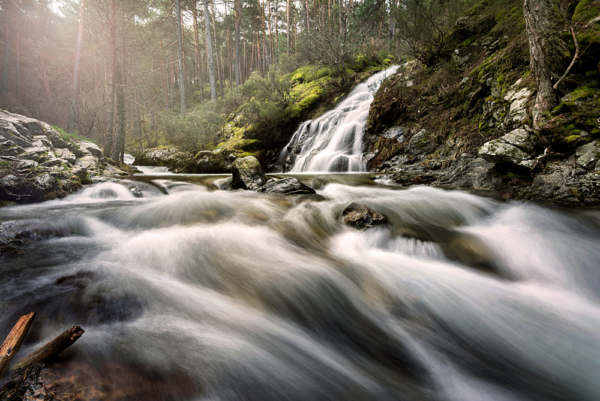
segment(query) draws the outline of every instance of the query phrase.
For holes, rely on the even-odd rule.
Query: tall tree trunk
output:
[[[222,99],[224,99],[224,89],[222,69],[222,60],[220,56],[220,47],[218,43],[218,34],[216,25],[214,7],[214,3],[211,3],[212,19],[214,35],[214,43],[216,55],[217,63],[217,70],[219,82],[219,87]]]
[[[568,48],[560,36],[565,27],[564,12],[561,0],[523,0],[524,16],[530,51],[530,62],[531,70],[537,84],[537,95],[533,109],[533,116],[534,126],[538,129],[543,121],[543,112],[549,112],[557,103],[557,97],[553,88],[553,82],[557,81],[564,71],[565,54],[568,54]]]
[[[275,42],[274,61],[277,63],[279,59],[279,49],[278,42],[279,38],[278,25],[278,0],[275,0]]]
[[[16,32],[16,76],[17,80],[16,95],[17,100],[21,100],[21,84],[20,51],[20,31],[18,26],[17,25]]]
[[[210,28],[210,18],[208,6],[208,0],[203,0],[204,6],[205,23],[206,39],[206,43],[208,60],[209,80],[211,95],[211,101],[217,101],[216,87],[214,73],[214,66],[212,44]]]
[[[4,57],[3,73],[2,82],[0,90],[3,94],[8,93],[8,86],[10,58],[10,33],[12,17],[12,6],[11,2],[7,2],[5,11],[4,22],[5,20],[4,27],[5,34]]]
[[[176,0],[176,12],[178,44],[178,53],[179,75],[179,87],[181,103],[181,114],[184,115],[186,114],[186,105],[185,82],[184,76],[183,57],[182,28],[182,24],[180,0]]]
[[[235,70],[236,88],[236,92],[239,92],[239,87],[241,79],[240,72],[240,66],[241,62],[240,55],[240,35],[241,13],[241,0],[235,0]]]
[[[109,103],[109,120],[107,126],[106,148],[104,150],[105,155],[112,155],[113,145],[114,118],[115,96],[116,61],[116,0],[111,0],[111,7],[110,14],[111,12],[110,31],[111,37],[110,41],[111,51],[111,91]]]
[[[117,115],[116,124],[115,146],[113,148],[111,156],[114,161],[120,164],[122,161],[122,149],[124,145],[125,135],[125,126],[126,122],[125,107],[124,90],[122,80],[122,73],[120,65],[117,64],[116,69],[116,77],[115,81],[116,91],[116,111]]]
[[[72,95],[67,128],[67,132],[75,132],[75,110],[77,99],[78,91],[79,71],[83,40],[83,35],[85,12],[85,0],[81,0],[80,5],[80,11],[78,32],[76,48],[74,72],[73,76]]]
[[[201,55],[200,51],[199,36],[198,28],[197,11],[197,2],[194,0],[193,3],[193,19],[194,39],[194,43],[196,59],[196,67],[198,72],[197,77],[199,82],[200,94],[200,101],[203,102],[204,100],[204,88],[202,78]]]
[[[286,29],[287,33],[287,55],[289,58],[290,54],[291,36],[291,32],[290,11],[290,0],[287,0],[286,13],[287,11],[287,25]]]

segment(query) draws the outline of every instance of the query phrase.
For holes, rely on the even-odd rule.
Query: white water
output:
[[[364,131],[370,107],[375,94],[384,78],[396,72],[399,66],[394,66],[374,75],[365,82],[360,84],[335,108],[316,119],[304,122],[294,134],[291,140],[282,152],[279,162],[282,166],[291,161],[290,156],[295,159],[291,172],[366,172],[366,164],[362,159],[363,150],[362,145]]]
[[[35,205],[0,208],[0,222],[19,222],[43,236],[16,255],[0,255],[0,291],[1,297],[0,337],[4,337],[21,314],[37,311],[32,340],[24,345],[23,354],[77,323],[87,331],[62,362],[65,375],[73,374],[86,384],[92,378],[81,376],[81,367],[97,372],[93,379],[103,389],[96,399],[111,400],[118,394],[135,394],[134,400],[265,400],[598,401],[600,393],[600,211],[573,212],[516,203],[505,204],[463,193],[423,187],[406,190],[327,183],[318,192],[324,199],[296,201],[244,191],[210,191],[202,186],[168,184],[166,179],[154,183],[170,190],[165,194],[158,193],[155,186],[137,182],[99,184],[62,200]],[[485,250],[498,274],[489,274],[447,257],[440,243],[397,235],[407,227],[420,227],[426,231],[451,230],[452,236],[468,234],[478,241],[474,247]],[[342,225],[339,214],[351,202],[360,202],[388,216],[391,225],[359,233]],[[128,185],[138,185],[145,198],[133,198]]]

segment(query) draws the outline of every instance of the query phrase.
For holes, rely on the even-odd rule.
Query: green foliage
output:
[[[575,9],[573,15],[572,20],[576,22],[587,22],[600,14],[600,5],[597,1],[591,0],[581,0]]]
[[[88,138],[82,136],[77,133],[68,133],[59,127],[55,126],[52,127],[59,133],[59,134],[62,139],[68,142],[81,141],[91,142],[96,144],[97,146],[98,144],[95,140]]]

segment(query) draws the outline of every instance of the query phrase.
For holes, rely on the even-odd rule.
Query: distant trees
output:
[[[170,114],[189,115],[208,99],[213,103],[231,101],[232,108],[240,97],[239,89],[254,72],[266,79],[271,71],[290,72],[305,63],[321,63],[332,67],[341,78],[347,79],[349,65],[358,55],[384,48],[393,49],[398,47],[401,22],[412,0],[78,0],[63,2],[59,14],[54,7],[59,3],[39,0],[10,0],[1,3],[0,14],[3,32],[0,39],[4,55],[1,60],[0,107],[31,115],[91,138],[103,146],[107,154],[122,158],[124,143],[134,143],[126,135],[131,132],[138,143],[141,136],[149,144],[159,143],[161,136],[173,134],[157,130]],[[220,110],[220,106],[207,106],[206,110]]]

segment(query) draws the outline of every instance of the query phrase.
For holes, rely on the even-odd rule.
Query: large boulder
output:
[[[194,173],[201,174],[215,174],[226,173],[231,170],[230,164],[224,154],[219,149],[214,151],[201,151],[196,154],[194,158],[195,160]]]
[[[387,224],[387,218],[383,215],[363,205],[355,203],[352,203],[346,207],[342,213],[344,224],[348,226],[361,231],[381,225]]]
[[[232,164],[232,180],[231,189],[241,189],[256,190],[268,182],[265,176],[259,161],[254,156],[249,156],[235,160]]]
[[[508,163],[518,165],[527,166],[526,161],[531,160],[537,143],[537,138],[532,134],[523,129],[516,129],[498,139],[487,142],[479,149],[479,156],[490,162],[499,163]]]
[[[271,180],[261,187],[258,191],[263,193],[270,194],[295,195],[306,194],[316,194],[316,191],[312,188],[304,184],[296,178],[292,177],[288,177],[280,180]]]

